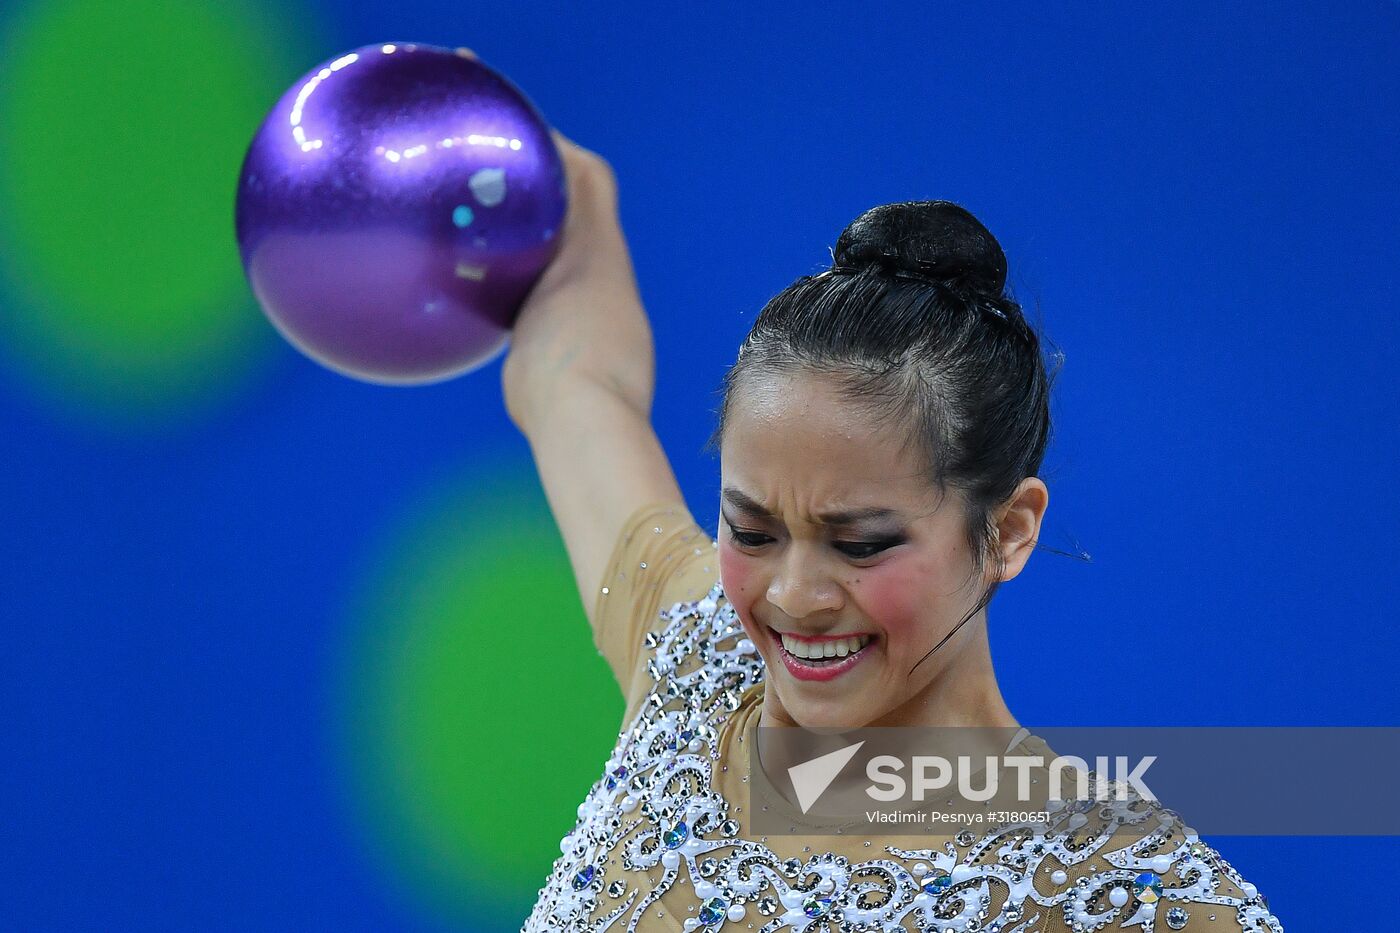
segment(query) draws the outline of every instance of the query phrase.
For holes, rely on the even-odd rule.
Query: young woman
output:
[[[655,371],[651,336],[617,218],[614,174],[600,157],[560,137],[572,201],[563,248],[522,309],[502,373],[507,409],[529,442],[569,554],[595,639],[628,700],[617,747],[583,804],[525,930],[974,930],[1031,933],[1052,930],[1282,930],[1258,892],[1169,811],[1136,807],[1133,820],[1157,820],[1133,835],[1091,831],[1086,815],[1065,810],[1051,827],[882,836],[838,819],[813,817],[771,778],[785,770],[769,759],[750,766],[760,725],[830,732],[863,726],[984,727],[1010,730],[1007,754],[1054,758],[1044,741],[1020,728],[998,689],[988,645],[985,607],[1000,584],[1019,575],[1036,544],[1049,493],[1037,474],[1049,437],[1049,383],[1037,335],[1004,291],[1007,263],[995,239],[970,213],[946,201],[883,205],[861,215],[840,235],[831,270],[798,279],[763,308],[725,381],[720,418],[711,441],[721,458],[721,520],[715,541],[692,519],[649,419]]]

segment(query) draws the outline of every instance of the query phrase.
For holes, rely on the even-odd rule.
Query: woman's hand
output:
[[[556,131],[552,134],[563,159],[567,180],[569,205],[559,251],[527,297],[514,326],[502,372],[502,383],[507,410],[515,423],[527,434],[541,407],[551,405],[577,376],[591,379],[614,390],[643,414],[649,413],[654,383],[654,357],[650,328],[637,289],[634,271],[619,221],[617,186],[612,168],[600,155],[577,145]]]

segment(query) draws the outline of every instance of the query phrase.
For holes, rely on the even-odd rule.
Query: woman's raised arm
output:
[[[546,496],[565,544],[590,624],[605,565],[625,521],[639,506],[654,502],[684,502],[673,472],[650,422],[656,367],[652,336],[618,218],[616,180],[604,159],[555,133],[568,178],[569,208],[560,251],[530,294],[514,326],[501,377],[507,410],[530,444]]]

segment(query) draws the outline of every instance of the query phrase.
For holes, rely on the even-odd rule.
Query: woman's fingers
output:
[[[550,132],[564,164],[570,209],[567,224],[583,223],[583,214],[592,214],[597,211],[614,212],[617,204],[617,181],[611,165],[599,154],[575,143],[557,129],[551,128]]]
[[[551,133],[555,143],[561,152],[579,150],[579,146],[557,129],[552,129]]]
[[[455,50],[456,53],[465,57],[473,59],[477,59],[478,57],[472,49],[465,47],[457,47]]]

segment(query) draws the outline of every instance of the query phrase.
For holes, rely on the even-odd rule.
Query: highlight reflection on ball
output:
[[[284,94],[261,125],[245,157],[237,191],[236,230],[243,264],[256,297],[278,331],[311,358],[343,374],[379,384],[421,384],[453,377],[485,363],[502,348],[523,299],[556,252],[567,204],[564,168],[544,118],[513,84],[466,53],[427,45],[384,44],[362,47],[312,70]]]

